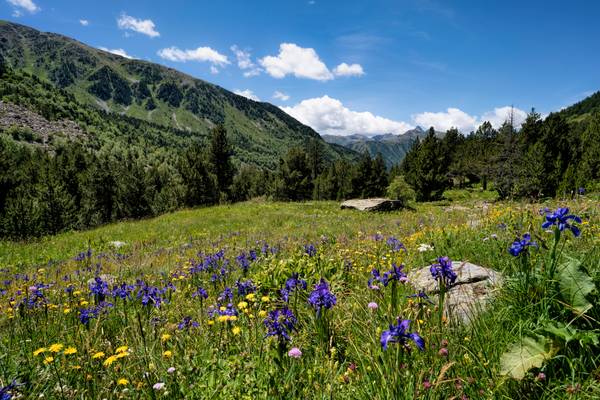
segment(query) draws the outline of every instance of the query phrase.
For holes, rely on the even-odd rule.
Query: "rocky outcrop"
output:
[[[81,137],[86,135],[78,124],[69,120],[63,120],[51,121],[45,118],[41,115],[31,111],[26,108],[10,103],[0,101],[0,130],[4,130],[13,127],[29,129],[35,135],[30,138],[18,138],[19,140],[36,141],[45,146],[48,142],[50,137],[57,134],[61,134],[68,138]]]
[[[341,209],[355,209],[361,211],[389,211],[399,209],[403,206],[401,201],[396,200],[392,200],[384,198],[372,198],[368,199],[353,199],[345,201],[341,205]]]
[[[462,323],[468,323],[479,315],[487,306],[503,283],[502,273],[467,262],[455,262],[451,264],[457,275],[456,282],[448,289],[444,298],[444,314],[450,319]],[[416,290],[424,290],[437,305],[439,290],[438,283],[432,278],[429,266],[408,274],[409,281]]]

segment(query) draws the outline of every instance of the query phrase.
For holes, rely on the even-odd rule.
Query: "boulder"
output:
[[[389,211],[398,209],[402,207],[402,201],[383,198],[372,198],[368,199],[353,199],[344,201],[341,205],[341,209],[355,209],[361,211]]]
[[[453,261],[452,266],[457,275],[455,283],[447,290],[444,301],[444,313],[448,319],[461,323],[468,323],[483,311],[492,299],[504,280],[502,274],[496,271],[467,262]],[[439,290],[438,283],[432,277],[428,266],[408,274],[409,281],[416,290],[424,290],[437,305]]]
[[[109,285],[109,287],[112,287],[116,282],[116,277],[110,274],[101,274],[97,276]],[[95,277],[91,278],[87,281],[88,285],[94,285],[95,283]]]

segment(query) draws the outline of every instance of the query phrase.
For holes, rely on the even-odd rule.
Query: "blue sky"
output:
[[[333,134],[401,132],[416,125],[433,125],[442,130],[454,125],[467,132],[487,118],[497,125],[503,121],[512,104],[519,120],[532,106],[544,114],[573,103],[600,89],[600,1],[436,1],[432,0],[370,1],[281,0],[277,1],[116,1],[2,0],[0,7],[1,18],[69,36],[92,46],[121,51],[130,56],[164,64],[245,95],[274,103],[321,133]]]

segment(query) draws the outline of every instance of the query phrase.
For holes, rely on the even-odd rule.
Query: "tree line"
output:
[[[450,188],[471,186],[479,184],[484,189],[492,188],[497,191],[500,199],[530,198],[537,199],[544,197],[568,196],[581,191],[599,189],[600,171],[600,112],[592,114],[582,122],[571,123],[560,113],[553,113],[542,119],[541,115],[532,110],[520,128],[516,129],[511,117],[496,131],[489,122],[485,122],[475,131],[465,137],[455,129],[448,130],[443,137],[437,137],[432,128],[423,140],[415,143],[399,166],[394,168],[394,173],[402,175],[414,189],[418,200],[427,201],[441,199],[444,191]]]

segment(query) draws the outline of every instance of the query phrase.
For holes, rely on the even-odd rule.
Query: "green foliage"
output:
[[[534,337],[523,337],[521,341],[517,343],[502,356],[501,361],[501,374],[510,376],[520,380],[524,378],[530,369],[540,367],[555,355],[558,349],[554,345],[553,341],[541,335]]]
[[[396,176],[389,185],[387,189],[387,196],[391,199],[397,200],[401,201],[404,206],[408,206],[409,202],[416,200],[416,196],[415,192],[409,184],[405,181],[403,176]]]

